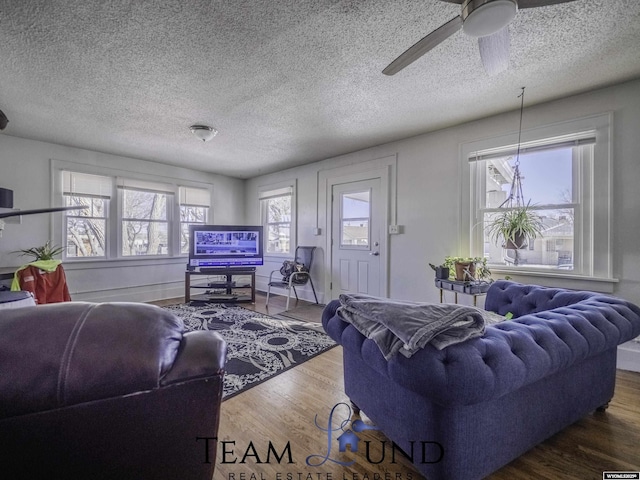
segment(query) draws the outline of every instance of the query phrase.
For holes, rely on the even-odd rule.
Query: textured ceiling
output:
[[[526,104],[533,104],[614,83],[640,77],[640,2],[633,0],[582,0],[554,6],[521,10],[511,26],[511,69],[499,76],[488,76],[482,67],[476,41],[459,32],[395,76],[381,75],[382,69],[409,46],[459,13],[461,6],[434,0],[199,0],[138,1],[134,0],[0,0],[0,107],[11,121],[3,134],[29,138],[246,178],[346,153],[519,107],[520,87],[527,86]],[[200,122],[214,126],[221,133],[208,143],[196,140],[187,127]]]

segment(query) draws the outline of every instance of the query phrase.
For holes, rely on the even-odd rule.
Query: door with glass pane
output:
[[[332,219],[331,298],[337,298],[342,293],[361,293],[376,296],[382,295],[380,285],[381,261],[384,251],[381,244],[383,237],[381,229],[383,229],[380,186],[380,178],[332,186]]]

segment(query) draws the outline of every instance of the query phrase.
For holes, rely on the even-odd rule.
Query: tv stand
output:
[[[191,289],[206,289],[205,293],[197,296],[194,300],[219,303],[228,302],[226,303],[247,302],[255,303],[255,267],[239,268],[201,268],[198,270],[185,270],[185,303],[189,303],[192,301],[191,294]],[[191,275],[203,275],[220,277],[224,277],[224,280],[217,280],[209,282],[206,284],[191,285]],[[235,277],[241,277],[237,280]],[[250,277],[248,281],[246,277]]]

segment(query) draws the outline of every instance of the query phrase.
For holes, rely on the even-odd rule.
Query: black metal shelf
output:
[[[219,302],[248,302],[255,303],[255,269],[250,270],[232,269],[217,269],[213,271],[207,269],[206,271],[190,270],[185,270],[185,302],[188,303],[192,300],[196,301]],[[191,275],[224,276],[227,281],[215,281],[204,284],[196,285],[191,285]],[[221,290],[224,292],[210,292],[191,297],[191,289]],[[234,281],[234,277],[243,277],[248,275],[251,279],[249,283]]]

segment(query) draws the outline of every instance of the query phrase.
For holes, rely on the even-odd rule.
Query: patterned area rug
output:
[[[307,304],[309,305],[300,306],[277,314],[276,317],[281,318],[287,318],[301,321],[321,323],[322,312],[323,312],[325,305],[319,304]]]
[[[183,319],[186,331],[201,330],[212,330],[218,332],[228,344],[228,357],[224,382],[223,399],[228,399],[244,390],[257,385],[335,346],[335,342],[325,334],[321,324],[303,322],[287,319],[278,319],[246,309],[240,306],[220,304],[207,304],[197,305],[182,304],[163,307]]]

